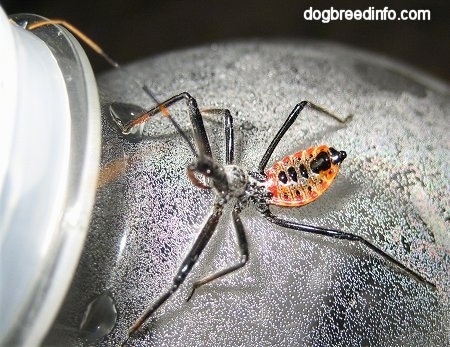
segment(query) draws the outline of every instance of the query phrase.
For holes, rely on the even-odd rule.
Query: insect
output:
[[[165,101],[134,119],[124,124],[119,121],[117,105],[112,104],[110,108],[112,116],[124,136],[134,134],[138,137],[143,125],[160,112],[173,124],[179,134],[188,144],[195,156],[195,160],[187,168],[187,174],[192,183],[199,188],[211,190],[215,196],[214,205],[202,228],[174,277],[171,286],[151,304],[129,329],[127,338],[122,342],[122,346],[138,332],[142,325],[181,287],[214,233],[227,204],[233,204],[232,221],[238,243],[239,259],[233,266],[211,274],[194,282],[187,300],[191,299],[196,289],[243,267],[249,259],[249,251],[245,228],[240,218],[242,210],[252,204],[260,215],[278,226],[298,231],[307,232],[344,240],[359,242],[418,280],[433,286],[432,284],[360,236],[336,230],[289,221],[274,214],[270,209],[271,205],[297,208],[303,206],[320,197],[327,189],[337,176],[341,163],[346,159],[346,153],[324,145],[296,152],[276,162],[270,168],[267,165],[276,147],[304,109],[310,107],[336,119],[332,113],[308,101],[303,101],[296,105],[268,146],[255,171],[247,171],[234,164],[234,134],[233,119],[229,110],[209,110],[208,112],[222,115],[224,120],[226,157],[224,165],[214,159],[208,137],[203,122],[203,116],[194,98],[186,91]],[[182,101],[187,102],[195,146],[191,142],[188,136],[171,116],[168,107]],[[155,100],[151,92],[147,93]]]
[[[173,279],[172,285],[155,301],[144,312],[129,329],[128,334],[122,345],[139,330],[158,308],[176,292],[185,280],[214,233],[224,210],[224,206],[229,203],[233,204],[232,219],[240,257],[234,265],[209,275],[194,282],[187,300],[190,300],[196,289],[243,267],[249,259],[249,252],[245,229],[239,213],[251,203],[261,215],[269,221],[282,227],[344,240],[359,242],[369,248],[421,282],[435,286],[362,237],[354,234],[300,223],[284,219],[274,214],[270,209],[271,205],[287,207],[301,207],[319,198],[330,186],[338,174],[341,164],[347,156],[346,152],[323,145],[296,152],[275,162],[271,167],[267,167],[269,160],[280,141],[304,108],[309,107],[339,120],[334,114],[311,102],[303,101],[295,106],[267,148],[255,171],[247,171],[234,164],[234,138],[233,119],[229,110],[209,110],[210,113],[222,113],[224,118],[226,156],[224,165],[213,158],[209,141],[204,126],[202,115],[195,99],[189,93],[184,92],[167,100],[125,124],[117,123],[124,136],[141,131],[142,125],[161,112],[173,122],[178,132],[188,143],[196,158],[194,162],[187,167],[187,174],[192,183],[199,188],[212,190],[215,195],[215,201],[209,216]],[[180,101],[187,102],[196,148],[191,144],[188,137],[172,118],[167,108]],[[114,104],[110,107],[113,118],[118,120]],[[198,176],[203,177],[204,181],[200,180]]]

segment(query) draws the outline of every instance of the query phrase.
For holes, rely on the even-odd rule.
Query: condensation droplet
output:
[[[112,103],[109,107],[111,118],[113,122],[118,128],[121,133],[124,127],[131,121],[136,119],[140,115],[146,111],[138,106],[133,104],[119,103]],[[144,124],[139,124],[141,125],[133,126],[130,132],[125,135],[126,139],[132,142],[138,142],[142,140]]]
[[[85,311],[80,327],[80,335],[89,342],[95,341],[110,333],[116,322],[117,316],[117,311],[113,299],[109,294],[105,292],[100,295],[89,303]]]

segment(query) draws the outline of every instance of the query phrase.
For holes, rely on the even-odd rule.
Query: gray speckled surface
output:
[[[250,207],[242,214],[250,245],[250,261],[241,270],[199,289],[189,303],[185,302],[191,283],[200,277],[235,262],[237,253],[228,213],[186,282],[168,303],[162,307],[129,345],[149,346],[447,346],[449,337],[449,173],[449,87],[384,59],[330,44],[290,42],[246,42],[215,45],[172,53],[139,62],[127,68],[134,78],[145,82],[161,100],[186,90],[197,99],[200,108],[229,108],[234,117],[236,144],[236,163],[248,169],[255,168],[274,134],[295,105],[302,100],[313,101],[343,116],[353,114],[353,120],[344,125],[313,111],[303,112],[276,150],[271,162],[297,150],[324,143],[347,152],[348,156],[335,183],[327,193],[317,201],[303,208],[276,208],[272,210],[289,219],[342,230],[363,236],[436,285],[437,291],[420,283],[361,245],[297,232],[272,225]],[[102,176],[90,232],[71,290],[45,345],[86,344],[76,335],[84,310],[92,299],[106,291],[114,298],[118,312],[118,321],[111,333],[97,342],[99,346],[115,345],[125,336],[127,328],[169,284],[182,259],[210,210],[213,199],[212,193],[193,187],[185,175],[185,168],[193,159],[188,147],[163,119],[155,119],[146,130],[149,137],[139,143],[131,143],[121,138],[109,121],[107,105],[114,101],[134,103],[146,108],[153,104],[129,75],[114,70],[99,80],[104,108]],[[206,120],[214,155],[221,161],[225,155],[221,120]],[[172,110],[187,129],[184,105]]]

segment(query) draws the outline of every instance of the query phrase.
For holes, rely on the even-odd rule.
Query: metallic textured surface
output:
[[[333,187],[315,202],[302,208],[273,208],[275,212],[290,219],[325,227],[331,227],[363,236],[436,285],[436,290],[420,283],[361,245],[293,231],[272,225],[250,207],[242,215],[250,246],[250,260],[242,269],[199,289],[189,303],[185,302],[191,283],[200,277],[235,263],[237,256],[229,213],[221,222],[216,233],[184,285],[143,328],[142,333],[128,343],[137,346],[399,346],[448,345],[449,333],[449,183],[448,136],[449,88],[420,74],[383,59],[338,46],[326,44],[282,42],[262,43],[247,42],[216,45],[173,53],[140,62],[128,67],[127,72],[113,71],[100,79],[104,109],[102,170],[91,229],[71,291],[46,343],[56,345],[61,343],[86,344],[77,336],[84,309],[97,296],[107,291],[114,299],[118,314],[117,323],[111,333],[95,343],[102,346],[115,345],[126,335],[127,328],[168,285],[210,210],[213,200],[212,193],[192,186],[186,176],[186,166],[194,159],[188,147],[165,119],[159,117],[146,128],[147,137],[140,143],[132,143],[122,139],[109,120],[108,107],[110,102],[136,103],[144,109],[153,105],[134,80],[143,80],[161,100],[187,90],[197,99],[200,108],[229,108],[234,117],[237,163],[247,169],[254,169],[275,133],[294,106],[302,100],[310,100],[343,116],[354,115],[346,125],[312,111],[304,111],[280,144],[268,165],[290,153],[323,143],[348,153]],[[224,139],[221,119],[207,118],[206,123],[214,155],[222,162],[224,155]],[[184,128],[188,129],[186,108],[182,104],[172,110]]]

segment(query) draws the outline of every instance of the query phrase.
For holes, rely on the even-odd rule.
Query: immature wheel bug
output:
[[[123,134],[128,135],[142,130],[142,126],[155,115],[161,112],[168,116],[167,107],[184,100],[187,104],[197,151],[184,132],[170,117],[178,132],[189,144],[195,155],[196,159],[187,169],[188,176],[192,183],[202,189],[211,189],[215,195],[215,203],[209,216],[173,279],[171,287],[149,306],[128,331],[128,336],[123,345],[161,305],[173,295],[185,280],[214,233],[227,203],[234,203],[232,217],[240,256],[238,262],[230,267],[211,274],[193,283],[192,290],[187,300],[191,298],[197,288],[243,267],[249,259],[249,251],[244,226],[240,218],[241,211],[252,203],[261,215],[271,222],[282,227],[361,243],[419,281],[434,287],[434,285],[390,256],[362,237],[354,234],[285,220],[271,212],[270,205],[290,207],[301,207],[320,197],[328,188],[337,176],[341,164],[346,157],[346,153],[324,145],[302,150],[287,156],[267,168],[267,164],[277,145],[305,107],[309,107],[340,121],[338,117],[319,106],[307,101],[303,101],[296,105],[282,125],[265,152],[256,171],[246,171],[234,164],[234,137],[233,120],[229,110],[214,110],[213,113],[222,113],[224,117],[226,158],[224,165],[214,160],[201,113],[194,98],[189,93],[184,92],[167,100],[125,124],[117,123]],[[110,108],[113,119],[118,120],[116,108],[124,106],[112,104]],[[196,175],[204,176],[206,184],[199,180]]]
[[[345,158],[345,152],[335,150],[326,146],[313,147],[309,150],[297,152],[277,162],[270,168],[266,168],[270,158],[278,144],[303,109],[308,106],[314,108],[334,118],[333,114],[309,102],[301,102],[295,107],[274,138],[263,156],[256,171],[247,172],[233,164],[234,150],[233,136],[234,132],[231,114],[226,110],[216,111],[224,116],[225,123],[226,155],[225,166],[213,159],[210,143],[203,124],[203,117],[194,98],[187,93],[182,93],[167,100],[128,123],[118,124],[124,135],[136,133],[153,116],[160,112],[171,120],[180,136],[185,139],[196,156],[196,160],[188,167],[188,176],[193,184],[203,189],[211,189],[215,193],[216,200],[212,211],[174,279],[171,287],[151,305],[129,330],[128,337],[135,334],[146,320],[179,288],[195,264],[200,254],[206,246],[215,231],[227,203],[234,203],[232,215],[233,225],[237,236],[240,259],[234,266],[207,276],[194,283],[189,299],[197,288],[238,269],[245,265],[249,256],[248,246],[243,223],[240,218],[241,211],[249,204],[253,204],[263,217],[277,225],[295,230],[353,241],[358,241],[418,280],[433,286],[430,282],[406,267],[362,237],[337,230],[326,229],[285,220],[273,214],[270,209],[270,205],[300,207],[318,198],[335,178],[341,163]],[[167,108],[182,100],[187,102],[196,146],[192,145],[187,135],[170,116]],[[111,111],[117,116],[117,105],[112,104]],[[205,177],[205,181],[199,179],[197,175]]]

